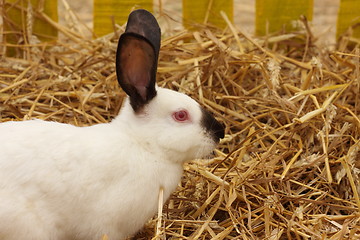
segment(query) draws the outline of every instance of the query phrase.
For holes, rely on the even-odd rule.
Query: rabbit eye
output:
[[[173,113],[173,117],[176,121],[180,122],[184,122],[188,120],[189,120],[188,112],[185,110],[181,110]]]

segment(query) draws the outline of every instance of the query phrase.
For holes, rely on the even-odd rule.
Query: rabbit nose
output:
[[[219,122],[216,119],[214,123],[215,129],[215,134],[218,139],[219,140],[224,138],[225,134],[224,130],[224,126]]]
[[[219,142],[220,140],[220,139],[224,138],[224,126],[220,123],[206,110],[202,108],[202,114],[203,112],[202,121],[202,125],[206,130],[206,131],[210,133],[213,138],[213,139],[215,142]]]

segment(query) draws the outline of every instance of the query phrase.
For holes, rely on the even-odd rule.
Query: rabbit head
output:
[[[116,69],[118,81],[123,90],[127,93],[128,97],[118,118],[118,121],[126,121],[134,136],[139,136],[138,141],[144,146],[148,146],[154,150],[157,148],[162,152],[167,154],[166,158],[177,162],[181,162],[206,155],[210,152],[224,135],[224,128],[210,113],[201,107],[195,100],[184,94],[156,86],[156,75],[160,44],[161,35],[159,26],[153,15],[145,10],[136,10],[131,13],[129,17],[125,33],[122,34],[119,40],[116,58]]]

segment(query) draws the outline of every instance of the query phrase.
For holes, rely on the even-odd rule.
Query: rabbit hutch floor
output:
[[[360,52],[356,41],[345,37],[332,48],[323,46],[304,20],[300,31],[255,38],[229,23],[224,31],[206,25],[195,31],[166,28],[162,42],[158,73],[159,85],[186,93],[197,100],[226,125],[226,136],[212,157],[192,161],[186,164],[182,182],[163,208],[162,214],[155,216],[134,239],[352,239],[360,239],[360,162],[360,130],[359,108],[360,104],[359,60]],[[117,32],[97,39],[92,39],[64,25],[59,25],[58,29],[62,36],[58,42],[17,46],[16,56],[0,58],[0,121],[37,118],[84,126],[110,121],[118,112],[125,94],[121,92],[116,81],[114,60],[118,36],[124,29],[119,25]],[[172,20],[163,13],[160,18],[170,27]]]

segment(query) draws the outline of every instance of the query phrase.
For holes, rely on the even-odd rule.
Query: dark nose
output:
[[[202,108],[202,113],[203,113],[201,125],[205,128],[205,130],[210,133],[213,138],[213,139],[215,142],[219,142],[220,140],[220,139],[224,138],[224,126],[215,119],[211,114],[211,113],[206,110]]]

